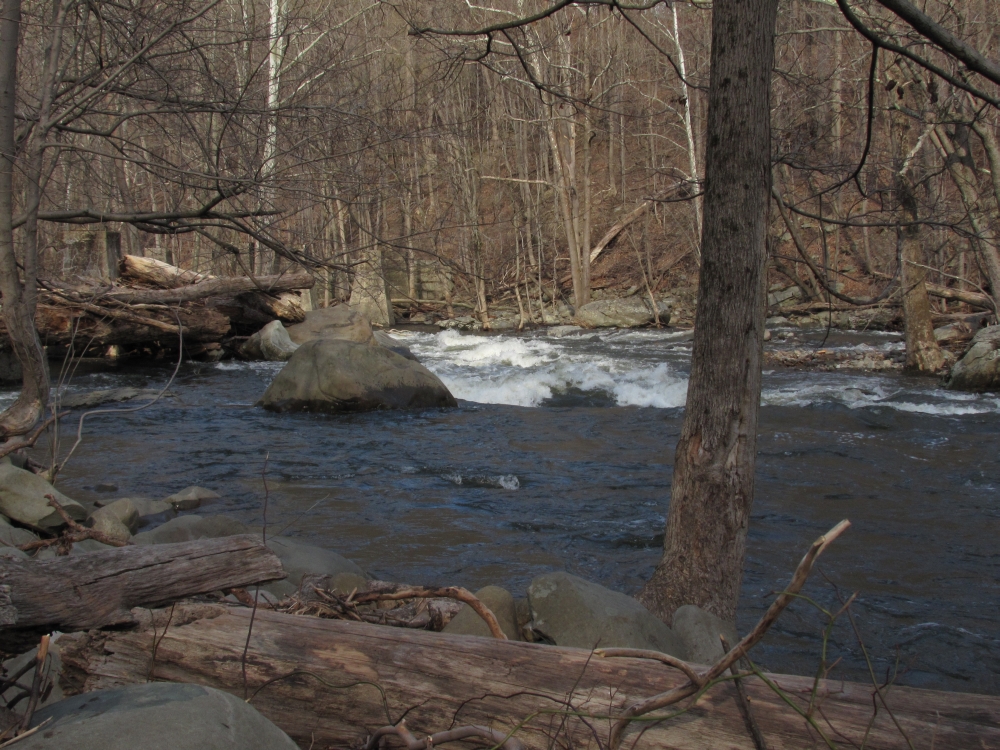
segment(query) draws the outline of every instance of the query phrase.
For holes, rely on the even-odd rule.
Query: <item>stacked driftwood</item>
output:
[[[184,270],[149,258],[126,256],[122,259],[119,278],[113,282],[79,279],[73,282],[42,279],[36,321],[43,345],[70,348],[78,354],[104,352],[111,345],[125,350],[145,348],[151,350],[176,349],[182,332],[188,354],[217,350],[226,339],[235,335],[248,335],[276,318],[288,323],[302,322],[305,314],[298,290],[311,288],[314,283],[312,276],[304,272],[252,277],[215,277]],[[0,322],[0,349],[7,332]]]
[[[713,666],[690,665],[661,653],[619,649],[584,650],[429,632],[295,614],[220,602],[184,602],[157,610],[148,609],[189,595],[252,584],[282,576],[279,562],[255,537],[236,537],[151,547],[128,547],[47,561],[0,560],[0,639],[55,629],[67,631],[58,641],[64,668],[60,686],[69,694],[161,679],[214,686],[244,697],[305,747],[351,747],[404,746],[418,750],[464,738],[503,748],[772,748],[938,748],[1000,747],[1000,699],[902,688],[882,683],[863,686],[824,679],[763,674],[741,660],[798,592],[816,558],[843,527],[843,523],[814,544],[789,583],[757,626]],[[406,599],[466,594],[458,590],[380,589],[324,598],[329,610],[360,611],[352,605],[385,598]]]

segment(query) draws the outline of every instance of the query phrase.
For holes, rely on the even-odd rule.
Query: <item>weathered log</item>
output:
[[[83,304],[51,304],[47,301],[37,306],[36,323],[43,344],[65,346],[74,345],[82,348],[87,346],[128,345],[159,341],[173,344],[177,339],[177,321],[179,317],[186,342],[218,341],[230,331],[230,319],[219,311],[199,305],[188,306],[172,310],[100,308]],[[6,329],[0,323],[0,337],[6,337]]]
[[[992,311],[994,310],[993,300],[986,294],[956,289],[929,283],[926,285],[928,294],[941,298],[959,301],[981,309]]]
[[[305,746],[354,746],[375,728],[395,724],[405,714],[408,729],[419,735],[473,723],[512,732],[530,748],[561,746],[584,748],[605,747],[611,722],[629,704],[686,682],[686,675],[653,661],[633,658],[603,658],[584,650],[409,630],[257,610],[245,662],[248,695],[259,710]],[[63,689],[78,692],[158,679],[201,683],[244,695],[243,655],[251,619],[250,610],[211,605],[177,605],[168,628],[166,611],[152,617],[159,638],[154,659],[150,631],[80,633],[60,640],[65,671]],[[820,681],[813,716],[836,747],[907,748],[897,722],[915,748],[962,749],[973,747],[1000,747],[1000,698],[937,692],[899,687],[881,688],[891,716],[869,685]],[[732,683],[715,684],[692,708],[668,721],[637,720],[626,735],[623,747],[676,748],[753,748]],[[786,702],[757,678],[743,679],[759,728],[772,750],[823,747],[825,743]],[[769,675],[803,711],[809,704],[813,683],[810,678]]]
[[[226,538],[150,546],[131,546],[76,556],[69,556],[43,561],[0,560],[0,589],[8,587],[0,606],[0,630],[41,628],[71,631],[133,622],[131,608],[160,606],[193,595],[283,578],[285,574],[278,558],[257,537],[234,536]]]
[[[125,255],[122,259],[120,269],[122,275],[146,282],[166,289],[170,289],[199,282],[212,277],[198,272],[183,269],[152,258],[130,255]]]
[[[298,273],[272,276],[223,278],[206,279],[193,284],[171,289],[147,289],[117,288],[103,293],[100,297],[128,304],[174,304],[199,300],[210,297],[227,296],[253,291],[276,293],[293,290],[311,288],[315,282],[309,273]]]
[[[315,282],[311,275],[303,273],[278,276],[264,276],[253,279],[251,284],[233,290],[226,284],[217,292],[212,292],[206,296],[230,296],[239,292],[236,302],[267,315],[267,322],[275,318],[287,323],[302,322],[306,317],[300,296],[294,290],[311,288]],[[128,255],[123,258],[121,269],[123,274],[131,278],[168,289],[178,290],[210,281],[234,281],[182,269],[157,260]],[[248,277],[240,277],[246,282]]]

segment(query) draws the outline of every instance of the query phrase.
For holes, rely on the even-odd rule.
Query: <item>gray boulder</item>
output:
[[[635,599],[564,572],[557,572],[536,577],[529,586],[528,599],[532,616],[532,629],[558,645],[590,649],[600,647],[618,647],[656,650],[683,659],[688,658],[683,644],[667,625],[650,613]]]
[[[1000,390],[1000,325],[986,327],[976,333],[962,357],[953,367],[943,384],[947,389],[979,392]]]
[[[408,347],[387,333],[379,330],[373,331],[374,340],[380,345],[404,357],[413,361],[419,361]]]
[[[325,576],[330,579],[323,583],[347,595],[355,588],[364,588],[368,580],[368,576],[358,565],[335,552],[302,542],[297,539],[277,536],[266,538],[266,545],[279,557],[287,577],[283,580],[266,583],[262,588],[280,598],[291,595],[297,591],[305,575]]]
[[[102,513],[101,511],[106,509],[100,509],[92,514],[88,520],[91,528],[112,540],[122,542],[126,542],[130,540],[132,536],[128,527],[113,513],[106,512]]]
[[[180,511],[198,509],[203,503],[222,497],[217,493],[208,489],[196,486],[190,486],[177,493],[171,495],[164,499],[164,502],[170,504],[174,509]]]
[[[38,540],[38,536],[27,530],[15,527],[11,525],[6,517],[0,515],[0,554],[4,553],[10,548],[14,548]]]
[[[509,640],[521,640],[515,601],[509,591],[497,586],[487,586],[475,592],[475,596],[492,611],[502,630]],[[488,627],[481,617],[469,605],[463,605],[453,619],[444,627],[443,632],[458,635],[470,635],[484,637],[493,637]]]
[[[247,359],[254,360],[277,361],[287,361],[299,345],[292,341],[287,331],[280,320],[274,320],[248,338],[239,348],[239,354]]]
[[[250,533],[250,529],[239,521],[220,515],[203,517],[195,515],[188,515],[175,518],[149,531],[136,534],[132,540],[135,544],[144,545],[183,542],[207,538],[217,538]]]
[[[18,750],[239,750],[297,750],[297,745],[282,731],[246,702],[230,694],[201,685],[155,682],[81,694],[57,702],[37,712],[33,717],[32,727],[51,719],[44,730],[18,742]]]
[[[265,408],[275,411],[300,411],[345,412],[392,408],[420,408],[458,405],[456,400],[439,379],[422,365],[381,347],[333,339],[316,339],[301,346],[269,386],[260,402]]]
[[[137,507],[131,499],[127,498],[121,498],[99,508],[91,514],[91,519],[95,519],[100,517],[109,515],[114,517],[119,521],[132,533],[137,530],[140,516]]]
[[[175,513],[175,507],[168,502],[146,498],[128,498],[136,509],[140,518],[167,513]]]
[[[610,327],[621,327],[625,328],[645,326],[654,322],[652,306],[648,300],[638,296],[623,298],[617,298],[595,301],[582,306],[576,312],[576,318],[582,325],[593,328]],[[660,323],[664,325],[669,324],[672,302],[665,300],[657,301]]]
[[[724,655],[720,635],[724,636],[730,648],[738,642],[739,638],[735,626],[694,605],[684,605],[676,610],[673,616],[672,625],[673,632],[682,642],[686,650],[689,661],[700,664],[710,665],[715,663]]]
[[[14,520],[27,525],[45,528],[57,527],[63,525],[63,520],[52,507],[48,505],[47,494],[51,494],[74,520],[83,521],[87,516],[87,511],[82,505],[59,492],[48,482],[39,475],[17,468],[11,464],[0,462],[0,513]]]
[[[374,339],[370,324],[362,314],[344,304],[306,312],[305,321],[289,327],[287,332],[292,342],[301,345],[313,340],[322,338],[343,340],[369,344],[373,343]]]

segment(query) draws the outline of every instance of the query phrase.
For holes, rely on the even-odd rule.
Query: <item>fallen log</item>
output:
[[[86,303],[72,303],[54,304],[49,296],[37,306],[36,325],[43,344],[83,348],[92,346],[131,345],[158,341],[175,346],[178,334],[177,321],[181,323],[186,343],[218,341],[230,332],[230,318],[217,310],[200,305],[169,309],[127,308],[100,307]],[[6,329],[0,320],[0,337],[6,337]]]
[[[306,317],[300,296],[294,290],[311,288],[316,281],[308,272],[275,276],[239,277],[244,283],[239,289],[231,289],[224,284],[222,291],[211,293],[205,296],[231,296],[238,293],[236,300],[238,304],[265,314],[268,318],[265,323],[275,318],[287,323],[302,322]],[[161,261],[135,256],[127,255],[122,258],[121,271],[123,275],[144,283],[175,290],[197,286],[208,289],[202,282],[213,281],[233,282],[232,278],[220,279],[214,276],[181,269]]]
[[[180,268],[156,259],[132,255],[123,255],[119,269],[122,276],[126,276],[168,289],[195,283],[212,277],[211,276]]]
[[[932,296],[936,296],[940,298],[959,301],[984,310],[994,311],[994,304],[992,298],[985,294],[946,287],[930,283],[926,283],[927,293]]]
[[[0,559],[0,586],[5,590],[4,601],[0,603],[0,631],[5,637],[10,630],[38,629],[70,631],[133,623],[133,607],[156,607],[198,594],[279,579],[285,576],[280,561],[257,537],[234,536],[225,538],[150,546],[131,546],[76,556],[68,556],[42,561]]]
[[[199,300],[211,297],[231,296],[247,292],[277,293],[310,288],[316,283],[309,273],[292,274],[254,277],[210,278],[192,284],[171,289],[155,289],[117,288],[100,294],[101,298],[113,300],[131,305],[140,304],[174,304]]]
[[[634,658],[605,658],[586,650],[444,634],[298,616],[215,605],[182,604],[170,612],[156,611],[139,630],[66,635],[59,641],[65,666],[62,689],[75,693],[156,679],[204,684],[249,697],[252,704],[305,747],[356,747],[377,728],[397,725],[404,714],[408,730],[419,736],[465,725],[481,725],[515,735],[527,747],[607,748],[611,720],[636,701],[684,684],[688,676],[654,660]],[[772,750],[798,750],[826,745],[788,702],[805,712],[813,700],[813,717],[836,747],[961,749],[1000,746],[1000,698],[882,686],[883,705],[871,685],[779,675],[764,675],[785,694],[781,696],[755,676],[742,679],[759,730]],[[621,747],[693,749],[754,747],[733,682],[715,684],[695,702],[633,721]],[[151,632],[157,633],[155,657]],[[687,708],[675,718],[662,718]]]

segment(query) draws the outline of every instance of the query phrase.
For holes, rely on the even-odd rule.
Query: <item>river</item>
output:
[[[598,331],[554,339],[544,332],[488,336],[410,331],[396,333],[460,398],[459,409],[335,416],[267,413],[254,405],[281,364],[232,362],[184,364],[165,399],[142,411],[93,415],[84,426],[84,440],[59,482],[64,493],[86,500],[131,496],[161,497],[195,483],[224,495],[211,509],[260,525],[267,481],[268,527],[337,550],[381,578],[421,584],[504,585],[520,597],[533,576],[559,568],[631,594],[637,591],[659,558],[675,448],[683,412],[690,344],[684,331]],[[784,370],[765,371],[756,487],[739,618],[741,632],[749,628],[785,582],[811,541],[845,517],[853,527],[825,554],[806,592],[825,607],[857,591],[852,611],[877,679],[931,688],[1000,694],[1000,397],[944,392],[931,380],[896,375]],[[817,670],[823,617],[804,601],[793,606],[754,653],[759,664],[774,671],[809,674]],[[172,367],[146,364],[75,377],[68,391],[127,386],[162,388]],[[903,347],[898,334],[806,334],[789,330],[780,346],[891,350]],[[870,673],[853,629],[844,617],[831,633],[830,659],[841,659],[832,675],[867,682]],[[117,492],[97,492],[100,481],[117,485]],[[14,396],[0,391],[0,406]]]

